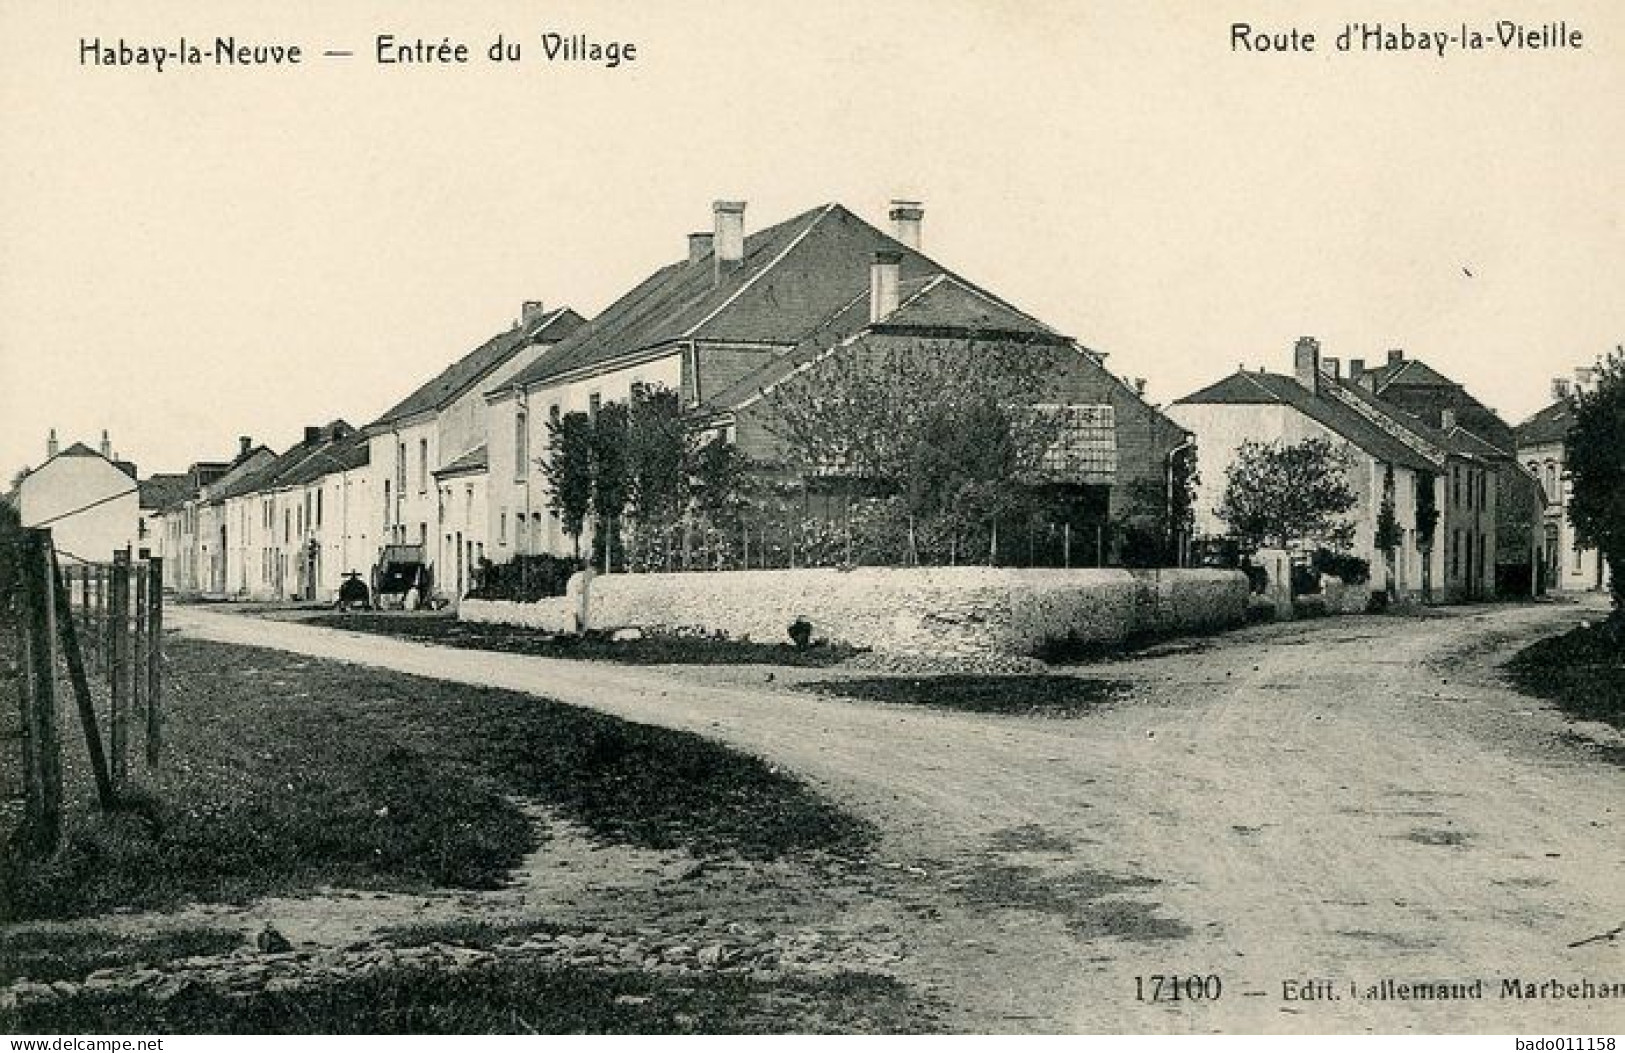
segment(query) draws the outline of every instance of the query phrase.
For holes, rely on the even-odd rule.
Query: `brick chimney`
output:
[[[522,309],[520,321],[522,325],[530,325],[545,315],[544,302],[539,300],[527,300],[522,302]]]
[[[108,432],[105,428],[101,434],[99,449],[100,454],[105,458],[112,459],[112,454]]]
[[[1570,393],[1570,381],[1566,378],[1559,377],[1553,379],[1551,385],[1551,393],[1554,400],[1562,400],[1568,398]]]
[[[238,458],[245,457],[250,453],[252,446],[252,437],[248,435],[242,435],[238,436],[239,446]]]
[[[1341,362],[1339,358],[1333,357],[1323,357],[1321,360],[1321,371],[1326,375],[1335,379],[1341,379]]]
[[[715,276],[719,281],[722,275],[742,265],[744,252],[744,220],[745,202],[718,200],[713,203],[714,229],[713,245],[715,265]]]
[[[59,444],[56,429],[51,427],[48,434],[47,445],[47,457],[55,457],[59,451]]]
[[[1362,358],[1351,358],[1349,361],[1349,379],[1356,383],[1360,383],[1365,372],[1365,360]]]
[[[1390,349],[1387,354],[1387,361],[1390,366],[1399,364],[1404,361],[1404,349]]]
[[[691,263],[701,260],[712,252],[713,232],[695,232],[688,235],[688,258]]]
[[[1456,417],[1454,408],[1445,407],[1441,408],[1440,421],[1440,426],[1441,430],[1448,432],[1454,429],[1456,425]]]
[[[322,436],[322,430],[321,426],[315,426],[307,425],[304,429],[303,445],[314,445],[320,441]]]
[[[1313,393],[1318,392],[1320,365],[1320,345],[1314,337],[1302,336],[1296,342],[1294,352],[1294,375],[1299,384]]]
[[[923,207],[919,201],[894,199],[890,202],[889,217],[892,225],[893,237],[909,248],[919,250],[921,243],[921,228],[923,217]]]
[[[875,252],[871,269],[871,307],[870,322],[877,322],[896,310],[900,302],[899,283],[899,273],[902,254],[894,250],[884,250]]]

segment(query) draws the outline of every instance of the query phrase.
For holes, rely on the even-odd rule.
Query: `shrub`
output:
[[[1370,581],[1370,562],[1353,554],[1336,552],[1323,548],[1315,551],[1312,558],[1312,564],[1317,573],[1335,576],[1348,585],[1358,585]]]
[[[572,558],[543,554],[516,557],[507,563],[487,566],[484,570],[478,587],[467,593],[470,598],[530,602],[545,598],[563,596],[570,578],[580,567],[580,562]]]

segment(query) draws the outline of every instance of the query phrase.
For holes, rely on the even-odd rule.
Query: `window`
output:
[[[406,445],[404,441],[399,441],[397,447],[396,472],[396,492],[404,495],[407,484]]]
[[[517,553],[523,555],[528,554],[526,535],[527,520],[522,512],[515,515],[515,545]]]
[[[556,403],[550,405],[549,410],[549,421],[555,428],[559,425],[562,414],[560,405]]]
[[[322,490],[318,489],[315,495],[315,526],[318,530],[322,527],[323,511],[323,494]]]
[[[1116,478],[1117,454],[1114,409],[1111,405],[1038,406],[1041,411],[1062,417],[1060,434],[1042,456],[1041,467],[1045,474],[1074,482],[1111,483]]]
[[[1545,474],[1547,495],[1549,500],[1555,503],[1560,501],[1561,495],[1558,485],[1558,475],[1555,460],[1548,459],[1545,463]]]
[[[429,444],[427,438],[421,438],[419,444],[419,467],[418,478],[420,494],[427,492],[429,473]]]
[[[383,495],[383,526],[387,530],[390,525],[391,517],[391,483],[387,478],[384,482]]]
[[[1451,565],[1451,577],[1459,577],[1461,570],[1462,531],[1458,529],[1453,532],[1452,538]]]
[[[598,414],[601,408],[602,400],[601,393],[594,392],[589,395],[588,408],[588,412],[589,418],[595,421]]]
[[[516,411],[514,441],[515,455],[514,478],[517,483],[525,480],[529,458],[528,427],[528,412],[522,408]]]
[[[498,523],[499,530],[498,537],[498,543],[504,545],[507,543],[507,513],[505,509],[499,512]]]
[[[1451,505],[1458,507],[1461,505],[1461,470],[1459,465],[1452,467],[1452,490]]]

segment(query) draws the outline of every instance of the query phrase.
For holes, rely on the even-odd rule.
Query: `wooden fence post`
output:
[[[130,711],[134,720],[144,723],[147,698],[147,648],[149,644],[147,628],[147,597],[148,569],[145,560],[145,549],[131,568],[134,601],[131,620],[132,626],[129,656],[131,690],[129,696],[131,702]]]
[[[129,712],[129,602],[130,552],[126,549],[114,552],[110,583],[108,628],[110,633],[111,657],[109,674],[110,696],[110,721],[111,769],[115,789],[123,786],[127,773],[127,747]]]
[[[104,809],[112,809],[117,803],[101,738],[77,632],[72,615],[70,594],[53,550],[51,558],[55,605],[58,613],[58,634],[61,642],[97,788],[99,801]]]
[[[56,851],[60,838],[62,780],[55,669],[55,616],[51,569],[50,531],[46,530],[27,530],[23,540],[23,572],[28,670],[28,722],[32,751],[34,797],[30,803],[29,847],[43,856]]]
[[[163,557],[154,557],[149,560],[148,613],[147,619],[148,645],[146,674],[147,680],[147,702],[146,753],[148,765],[155,768],[159,761],[162,738],[162,691]]]

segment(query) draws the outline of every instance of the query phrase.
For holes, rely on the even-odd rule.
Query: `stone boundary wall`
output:
[[[979,567],[766,570],[597,576],[588,582],[587,627],[594,629],[636,628],[655,633],[693,632],[768,643],[788,642],[787,626],[799,616],[813,624],[813,638],[882,652],[939,655],[1033,655],[1051,643],[1112,644],[1143,634],[1171,635],[1236,627],[1245,624],[1249,590],[1245,574],[1229,570],[1011,569]],[[464,599],[458,617],[466,621],[528,626],[556,632],[574,631],[581,606],[579,574],[570,596],[530,603]]]

